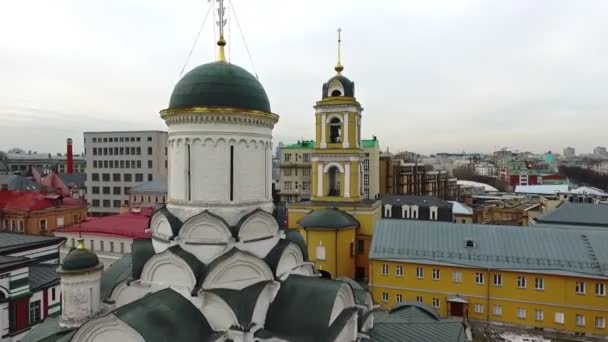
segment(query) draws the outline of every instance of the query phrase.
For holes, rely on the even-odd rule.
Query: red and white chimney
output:
[[[67,171],[68,174],[72,174],[74,171],[73,151],[72,143],[72,139],[68,137],[67,142],[67,158],[66,163],[67,163],[66,167]]]

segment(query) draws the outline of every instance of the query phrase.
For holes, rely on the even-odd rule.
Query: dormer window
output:
[[[474,248],[476,246],[474,241],[472,240],[466,240],[465,245],[466,248]]]
[[[336,97],[343,96],[345,92],[342,83],[337,80],[333,80],[330,84],[327,91],[327,95],[331,97]]]

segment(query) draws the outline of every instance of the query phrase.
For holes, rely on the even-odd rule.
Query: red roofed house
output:
[[[63,227],[55,231],[55,236],[64,237],[68,240],[62,247],[60,251],[62,259],[69,252],[71,248],[76,246],[79,238],[84,239],[86,247],[90,250],[95,252],[103,263],[106,269],[114,262],[119,259],[125,254],[131,253],[133,240],[138,239],[151,239],[151,234],[148,230],[149,219],[152,214],[152,208],[144,209],[132,209],[128,212],[115,215],[91,218],[74,225]]]
[[[0,230],[31,235],[52,235],[56,228],[75,224],[87,216],[87,206],[85,202],[64,197],[58,194],[46,194],[42,192],[28,191],[13,191],[7,190],[7,186],[0,189]]]

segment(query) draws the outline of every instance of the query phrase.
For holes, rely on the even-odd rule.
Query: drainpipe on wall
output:
[[[490,312],[489,314],[490,308],[490,275],[491,269],[489,268],[487,269],[488,275],[487,287],[486,300],[486,304],[487,308],[486,313],[486,324],[489,325],[489,318]]]

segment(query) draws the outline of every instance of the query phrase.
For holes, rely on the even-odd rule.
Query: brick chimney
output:
[[[74,171],[73,152],[72,143],[72,139],[68,137],[67,142],[67,157],[66,161],[67,165],[66,164],[67,173],[71,175]]]

